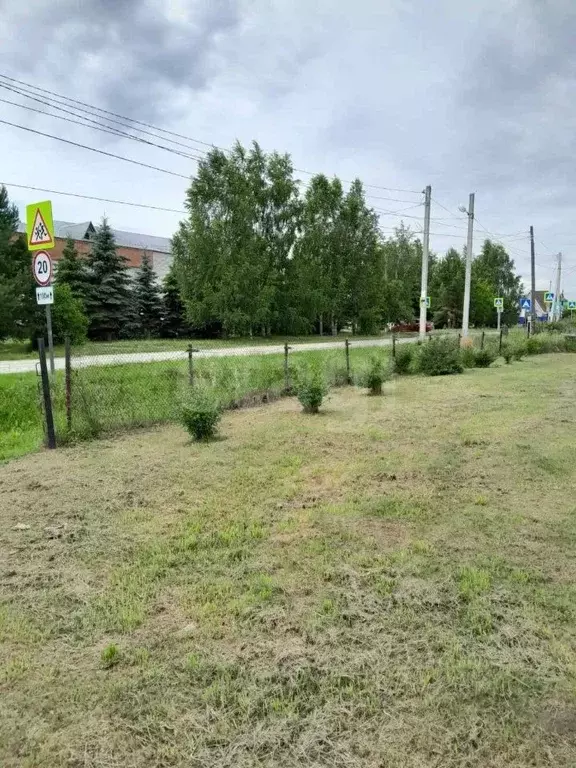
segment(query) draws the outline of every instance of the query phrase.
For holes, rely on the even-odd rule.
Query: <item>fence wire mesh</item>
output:
[[[321,367],[328,387],[359,383],[370,360],[375,354],[392,358],[398,344],[415,343],[417,338],[404,337],[395,341],[391,337],[366,339],[352,337],[348,340],[326,338],[319,342],[301,340],[241,344],[225,341],[185,341],[128,345],[124,343],[76,347],[71,350],[69,375],[58,369],[52,378],[52,392],[55,427],[60,443],[70,436],[90,437],[121,429],[179,421],[183,404],[193,388],[204,387],[213,392],[223,410],[253,405],[273,400],[292,390],[300,369],[313,365]],[[484,343],[479,333],[473,337],[477,347]],[[496,344],[498,339],[492,337],[485,343]]]

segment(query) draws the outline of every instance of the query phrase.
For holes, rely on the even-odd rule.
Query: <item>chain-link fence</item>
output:
[[[102,345],[91,344],[71,349],[64,364],[61,360],[55,373],[49,377],[54,426],[57,440],[62,443],[71,437],[91,437],[126,428],[179,421],[183,403],[195,387],[207,387],[214,395],[223,409],[249,406],[271,401],[291,391],[299,369],[312,365],[321,366],[328,385],[334,387],[358,382],[374,354],[394,356],[399,344],[417,343],[417,337],[387,337],[367,339],[356,338],[308,342],[300,340],[243,344],[206,341],[134,344],[132,349],[123,343]],[[476,347],[485,345],[484,334],[471,336]],[[485,343],[497,344],[497,337],[489,336]]]

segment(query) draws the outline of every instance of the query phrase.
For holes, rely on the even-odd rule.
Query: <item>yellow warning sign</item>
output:
[[[28,247],[30,251],[51,249],[55,247],[54,235],[54,226],[53,222],[51,201],[43,201],[26,206],[27,234]]]

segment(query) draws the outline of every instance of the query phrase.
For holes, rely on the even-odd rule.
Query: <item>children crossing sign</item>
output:
[[[54,235],[54,226],[53,222],[51,201],[43,201],[26,206],[27,236],[28,248],[30,251],[51,249],[55,246]]]

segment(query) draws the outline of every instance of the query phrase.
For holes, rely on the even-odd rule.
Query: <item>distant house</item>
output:
[[[118,251],[125,258],[127,266],[130,270],[136,270],[141,266],[143,255],[147,254],[159,280],[163,280],[169,270],[172,260],[170,242],[168,238],[133,233],[113,229]],[[57,268],[57,263],[61,256],[67,237],[71,237],[75,242],[76,249],[79,254],[88,254],[91,249],[91,242],[96,230],[91,221],[76,223],[54,221],[56,241],[54,249],[50,252]],[[26,232],[26,224],[20,221],[19,232]]]

